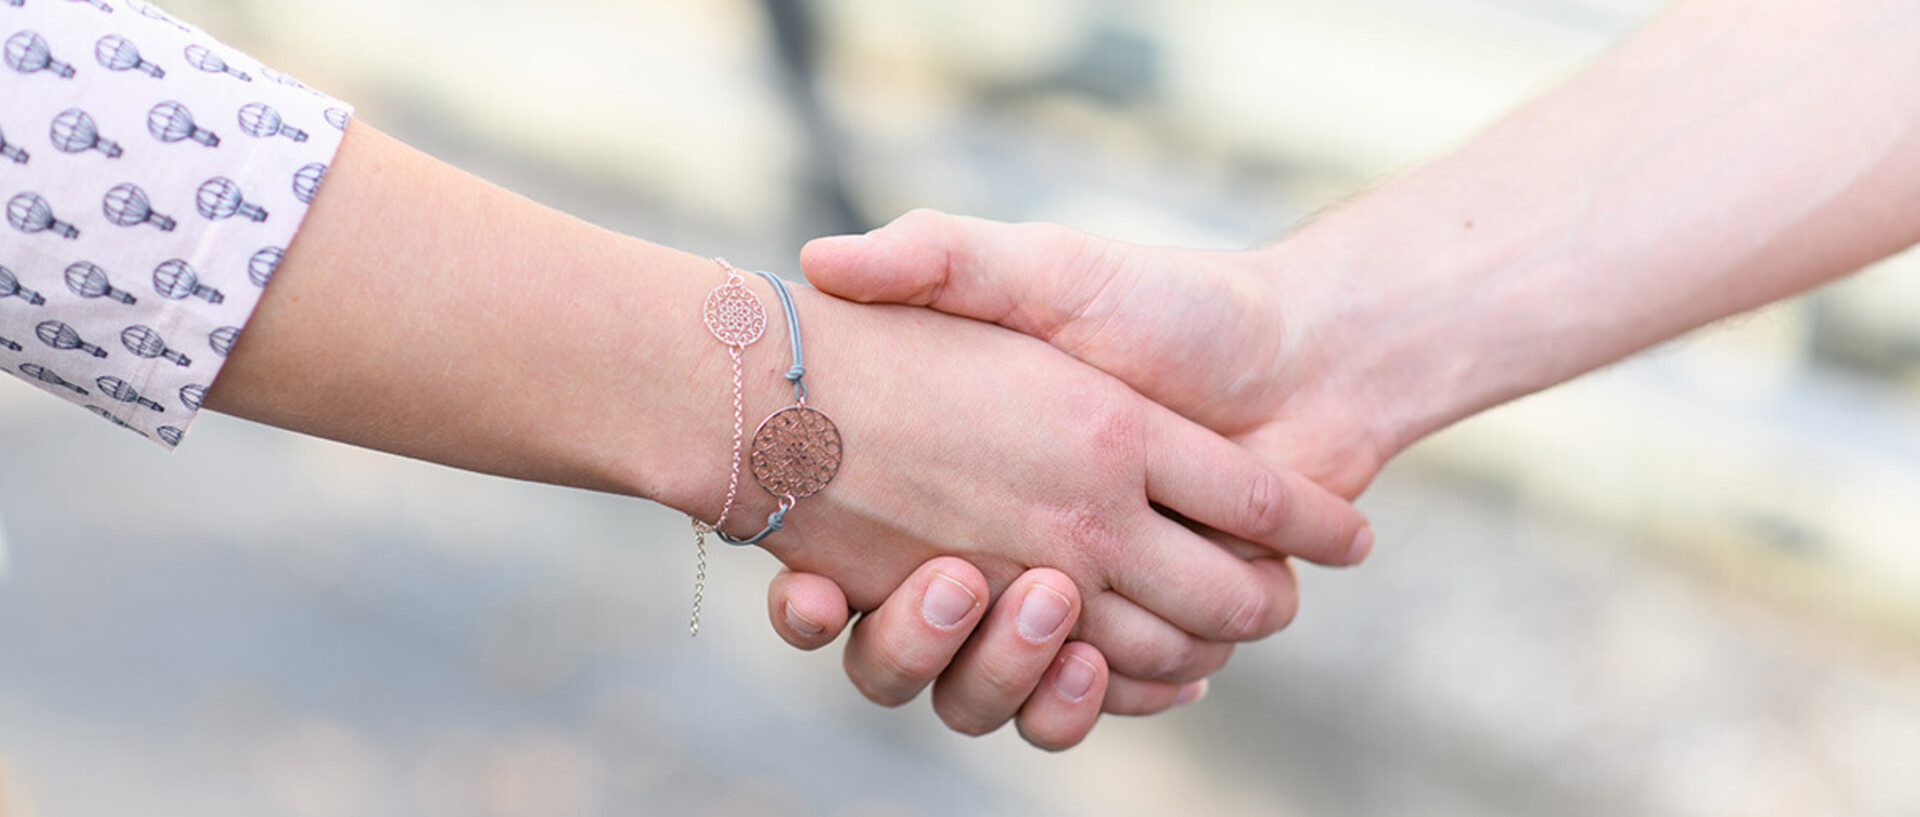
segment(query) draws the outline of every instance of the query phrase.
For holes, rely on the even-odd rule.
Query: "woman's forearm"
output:
[[[208,400],[217,409],[298,431],[477,471],[644,496],[711,521],[726,498],[733,427],[730,355],[700,319],[707,293],[726,278],[714,262],[607,232],[541,207],[431,159],[369,128],[355,127]],[[1030,566],[1058,566],[1075,579],[1088,599],[1082,634],[1107,650],[1122,674],[1182,680],[1204,674],[1225,652],[1190,640],[1241,640],[1271,633],[1291,616],[1291,573],[1277,560],[1243,561],[1157,512],[1159,507],[1258,544],[1334,564],[1349,560],[1365,523],[1351,506],[1298,475],[1285,473],[1038,341],[975,322],[902,307],[858,306],[798,287],[792,294],[805,330],[807,405],[837,422],[840,442],[755,436],[756,453],[796,469],[815,468],[828,456],[838,463],[830,486],[777,498],[757,477],[742,477],[727,529],[751,535],[780,503],[793,510],[760,546],[791,566],[832,576],[862,610],[873,607],[932,555],[964,555],[998,588]],[[746,350],[743,375],[745,429],[799,398],[782,376],[795,343],[767,281],[748,282],[768,312],[767,338]]]
[[[696,317],[706,291],[723,279],[711,261],[606,231],[539,205],[432,159],[369,127],[354,123],[309,214],[206,402],[222,412],[353,444],[494,474],[646,496],[711,519],[725,485],[706,485],[719,470],[730,430],[721,405],[728,376],[726,349],[707,335]]]
[[[1920,240],[1920,108],[1911,98],[1920,70],[1920,3],[1870,0],[1855,3],[1698,1],[1681,3],[1562,88],[1519,110],[1455,152],[1323,217],[1285,242],[1263,251],[1290,299],[1311,298],[1312,307],[1294,312],[1325,316],[1308,330],[1332,376],[1380,417],[1378,435],[1392,451],[1474,412],[1567,379],[1719,318],[1747,310],[1834,278]]]

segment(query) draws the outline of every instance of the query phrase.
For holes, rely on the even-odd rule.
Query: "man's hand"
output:
[[[802,266],[810,281],[827,293],[859,302],[912,304],[997,324],[1032,335],[1115,377],[1153,400],[1350,498],[1363,490],[1389,454],[1369,421],[1368,406],[1353,406],[1338,388],[1347,372],[1322,354],[1331,298],[1307,271],[1276,270],[1261,252],[1211,252],[1133,245],[1047,224],[1007,224],[922,210],[913,212],[868,235],[819,239],[802,249]]]
[[[803,269],[821,289],[851,300],[918,305],[1011,328],[1038,338],[1118,378],[1145,396],[1351,497],[1365,487],[1387,455],[1357,409],[1336,399],[1338,373],[1319,355],[1312,322],[1287,323],[1286,313],[1311,315],[1312,299],[1283,297],[1258,254],[1201,252],[1127,245],[1048,225],[1009,225],[918,210],[869,235],[817,240],[802,251]],[[1104,670],[1089,645],[1070,643],[1051,668],[1034,658],[1055,645],[1015,637],[998,607],[969,642],[970,622],[932,629],[913,610],[922,606],[926,582],[910,582],[857,627],[845,657],[848,674],[873,700],[893,706],[932,682],[936,712],[955,730],[976,734],[1014,717],[1029,741],[1046,748],[1064,748],[1082,740],[1099,712],[1093,702],[1062,697],[1059,669],[1081,661]],[[770,611],[777,630],[794,645],[812,648],[831,641],[845,624],[846,603],[830,580],[787,572],[770,587]],[[1123,665],[1106,683],[1105,712],[1128,714],[1154,713],[1204,694],[1204,682],[1131,677]],[[1351,565],[1365,558],[1372,545],[1372,531],[1362,528],[1342,558],[1322,561]],[[1214,539],[1251,557],[1261,550],[1213,532]],[[968,576],[965,565],[949,563],[938,571],[945,577]]]

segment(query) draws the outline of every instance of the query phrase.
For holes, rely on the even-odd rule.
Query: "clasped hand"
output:
[[[1237,642],[1261,638],[1287,625],[1296,610],[1297,588],[1287,556],[1332,566],[1357,563],[1370,550],[1372,534],[1350,502],[1385,457],[1328,387],[1309,326],[1284,323],[1274,276],[1259,273],[1256,254],[1200,253],[1122,245],[1051,226],[1000,224],[918,211],[868,236],[818,240],[803,251],[803,268],[821,291],[853,301],[911,305],[859,307],[812,293],[803,307],[819,336],[840,338],[810,371],[819,394],[836,394],[848,436],[842,480],[801,507],[768,548],[789,567],[770,587],[769,616],[786,641],[810,650],[835,639],[853,610],[872,611],[856,626],[845,656],[848,675],[870,699],[889,706],[906,702],[931,682],[935,708],[951,727],[976,735],[1014,719],[1033,744],[1059,749],[1083,740],[1101,711],[1144,715],[1196,697]]]

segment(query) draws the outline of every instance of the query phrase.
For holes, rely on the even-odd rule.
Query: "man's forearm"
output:
[[[1381,436],[1393,450],[1479,410],[1565,380],[1719,318],[1747,310],[1835,278],[1920,239],[1920,105],[1911,101],[1920,73],[1920,3],[1699,0],[1680,4],[1563,87],[1518,111],[1455,152],[1335,211],[1265,253],[1292,298],[1310,292],[1307,313],[1326,316],[1307,330],[1347,392],[1381,415]]]

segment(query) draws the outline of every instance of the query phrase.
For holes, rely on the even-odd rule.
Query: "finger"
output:
[[[783,568],[770,583],[768,590],[768,611],[770,622],[777,634],[790,645],[805,650],[813,650],[832,642],[846,626],[849,618],[849,610],[844,593],[831,579],[815,574],[796,572]]]
[[[986,609],[989,587],[981,573],[965,560],[941,556],[926,563],[909,576],[879,608],[863,617],[855,627],[844,654],[844,667],[851,681],[868,699],[885,706],[897,706],[910,700],[944,671],[966,641]]]
[[[1022,738],[1034,746],[1051,751],[1060,751],[1078,744],[1088,735],[1098,720],[1109,683],[1108,668],[1100,651],[1083,642],[1070,642],[1061,647],[1033,693],[1019,710],[1016,725]]]
[[[1105,579],[1111,588],[1146,610],[1203,641],[1239,642],[1262,638],[1284,627],[1292,618],[1297,597],[1290,573],[1278,573],[1242,558],[1217,545],[1178,522],[1143,508],[1143,512],[1126,521],[1124,533],[1106,534],[1121,537],[1124,547],[1115,542],[1093,541],[1086,552],[1113,554],[1114,562],[1106,570]],[[1113,662],[1119,660],[1107,642],[1095,641]]]
[[[1056,570],[1041,568],[1022,573],[1001,595],[957,657],[934,685],[933,707],[950,729],[977,736],[996,730],[1019,711],[1050,668],[1078,618],[1081,599],[1072,579]]]
[[[824,291],[849,300],[929,306],[944,312],[996,323],[1039,337],[1048,337],[1074,318],[1102,287],[1104,274],[1091,274],[1074,261],[1100,257],[1088,247],[1106,241],[1050,224],[1006,224],[923,209],[910,212],[868,235],[819,238],[802,247],[801,266],[810,283]]]
[[[1115,675],[1146,681],[1178,683],[1201,679],[1218,670],[1231,656],[1233,644],[1202,640],[1148,611],[1118,593],[1104,592],[1086,601],[1075,638],[1090,643],[1101,650]]]
[[[1268,463],[1244,448],[1170,412],[1157,412],[1155,421],[1147,423],[1148,498],[1190,520],[1240,538],[1320,564],[1338,566],[1354,564],[1364,557],[1373,537],[1364,517],[1352,504],[1297,473]]]
[[[1155,714],[1202,699],[1207,694],[1209,681],[1202,679],[1181,684],[1142,681],[1116,676],[1110,677],[1102,710],[1107,714],[1129,716],[1143,716]]]

